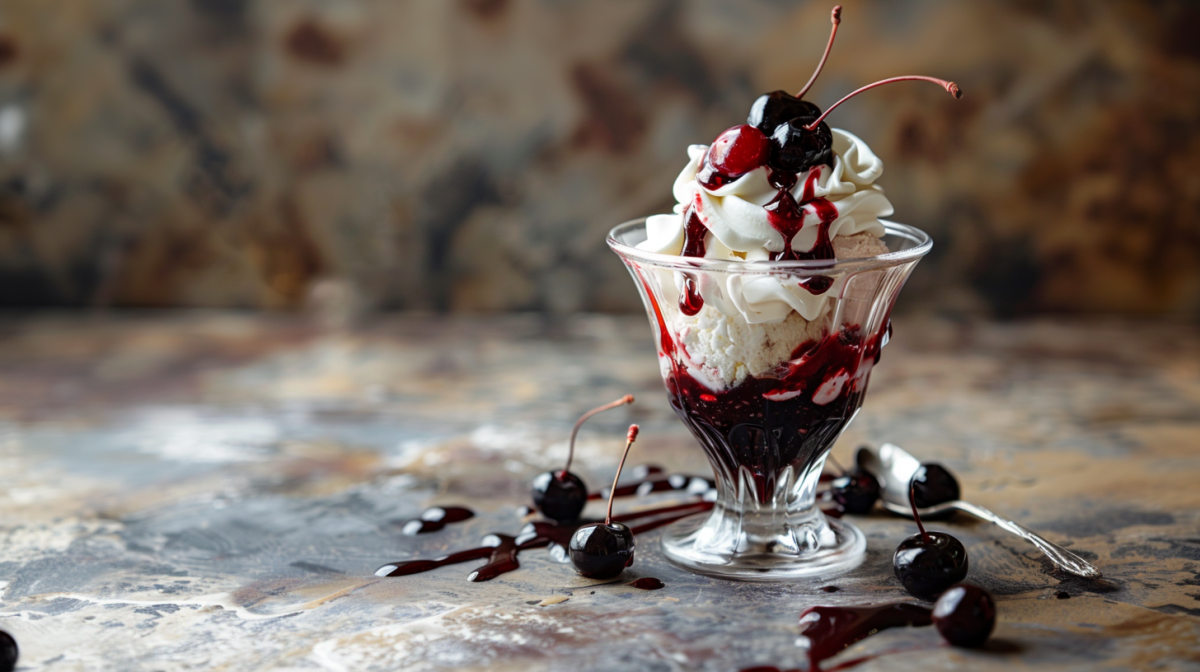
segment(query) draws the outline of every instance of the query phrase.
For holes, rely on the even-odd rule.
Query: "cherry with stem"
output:
[[[836,102],[828,108],[818,118],[802,127],[806,130],[813,131],[835,109],[850,99],[868,90],[887,84],[902,81],[926,81],[938,84],[955,98],[960,99],[963,94],[955,82],[924,76],[899,76],[885,79],[869,84],[852,92]]]
[[[822,70],[827,60],[834,42],[840,22],[842,7],[839,5],[833,8],[831,12],[831,21],[832,25],[830,35],[824,52],[822,57],[810,79],[800,91],[796,94],[796,98],[802,98],[814,84]]]
[[[627,567],[631,565],[634,559],[635,541],[633,533],[628,526],[612,520],[612,508],[617,483],[630,449],[639,434],[639,426],[635,424],[629,427],[623,452],[609,496],[604,522],[585,525],[576,530],[569,543],[568,554],[578,573],[584,577],[603,580],[616,577]]]
[[[586,504],[588,494],[586,484],[579,476],[569,471],[573,458],[576,437],[580,428],[586,420],[602,412],[633,403],[635,397],[627,394],[621,398],[588,411],[579,418],[572,429],[567,460],[562,470],[542,472],[534,478],[531,493],[535,508],[545,517],[559,523],[570,523],[578,520]]]

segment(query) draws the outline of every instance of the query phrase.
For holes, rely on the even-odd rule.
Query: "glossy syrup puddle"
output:
[[[806,609],[800,616],[800,635],[809,641],[808,656],[810,670],[830,672],[849,669],[885,654],[869,655],[845,661],[830,668],[821,668],[820,664],[854,644],[885,629],[900,627],[928,626],[932,624],[932,609],[912,603],[893,603],[893,604],[840,607],[817,606]],[[740,672],[799,672],[799,670],[785,670],[772,666],[743,668]]]
[[[419,559],[393,562],[380,567],[374,575],[381,577],[396,577],[421,573],[449,565],[483,559],[488,560],[485,564],[468,575],[468,580],[474,582],[486,581],[519,568],[518,555],[524,550],[549,546],[567,548],[571,536],[578,527],[593,521],[582,520],[576,523],[563,525],[550,521],[536,521],[526,524],[516,536],[500,533],[487,534],[479,546],[432,559]],[[639,469],[641,478],[617,487],[615,497],[643,496],[654,492],[685,491],[689,494],[703,496],[716,486],[710,480],[700,477],[677,475],[664,476],[662,467],[647,466]],[[628,524],[635,535],[667,525],[689,516],[710,510],[713,504],[707,500],[660,507],[614,516],[614,520]],[[591,493],[589,499],[607,498],[607,492]],[[462,507],[440,507],[444,510]]]

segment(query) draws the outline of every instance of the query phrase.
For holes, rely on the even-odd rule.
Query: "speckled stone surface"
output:
[[[473,545],[487,532],[518,530],[528,479],[561,459],[570,423],[582,409],[632,391],[636,405],[596,419],[582,434],[579,472],[593,485],[611,477],[627,422],[644,427],[632,460],[703,474],[706,462],[667,406],[643,318],[381,318],[352,331],[329,330],[304,321],[204,313],[182,315],[5,318],[0,324],[0,625],[15,635],[27,670],[734,670],[753,665],[804,666],[796,620],[805,606],[907,599],[891,574],[890,553],[915,525],[881,513],[851,518],[868,536],[868,559],[853,573],[826,581],[776,585],[728,583],[682,573],[663,562],[654,533],[643,535],[630,577],[657,576],[667,587],[653,592],[583,580],[540,549],[521,555],[522,568],[487,583],[467,583],[470,563],[404,579],[375,579],[373,569],[388,561],[435,555]],[[858,421],[834,451],[845,462],[858,442],[890,440],[958,472],[968,498],[1022,522],[1095,562],[1106,579],[1090,583],[1055,575],[1032,547],[994,527],[961,519],[931,526],[954,531],[971,552],[971,579],[997,594],[1000,620],[990,648],[971,652],[944,647],[933,628],[890,630],[854,646],[831,664],[877,654],[861,670],[1089,670],[1200,669],[1200,455],[1200,334],[1195,327],[1100,322],[954,323],[899,319]],[[478,517],[436,533],[408,538],[396,526],[434,503],[470,505]]]

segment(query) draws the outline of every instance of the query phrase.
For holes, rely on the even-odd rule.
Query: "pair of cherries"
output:
[[[800,174],[819,164],[833,167],[832,132],[824,120],[835,108],[861,93],[881,85],[899,81],[918,80],[936,83],[956,98],[961,98],[961,91],[954,82],[923,76],[903,76],[884,79],[860,88],[840,99],[823,112],[817,105],[803,99],[818,77],[830,53],[840,21],[841,6],[837,6],[831,14],[832,30],[821,60],[806,85],[795,96],[781,90],[761,95],[753,104],[746,124],[726,129],[711,145],[697,176],[697,181],[708,189],[716,189],[762,166],[768,166],[772,173]],[[788,184],[788,179],[780,179],[779,186]]]
[[[988,637],[995,625],[995,602],[985,589],[961,583],[968,573],[968,555],[962,543],[948,533],[926,532],[918,510],[960,498],[961,489],[955,477],[944,467],[933,462],[921,465],[910,482],[910,501],[919,532],[900,543],[893,557],[894,572],[909,594],[925,600],[937,600],[931,619],[947,641],[954,645],[968,647],[980,646]],[[879,496],[880,488],[877,479],[859,466],[852,471],[845,471],[831,482],[832,498],[844,512],[860,514],[870,512]]]
[[[994,628],[996,613],[994,598],[983,588],[962,582],[967,576],[969,564],[967,550],[958,539],[946,533],[926,531],[918,509],[960,498],[960,489],[956,479],[949,471],[937,464],[923,464],[910,482],[909,500],[919,532],[900,543],[893,557],[894,572],[909,594],[924,600],[937,600],[932,613],[932,621],[944,638],[953,645],[967,647],[982,646]]]
[[[582,525],[572,535],[569,543],[568,554],[578,573],[588,578],[607,579],[615,577],[634,562],[635,537],[628,526],[612,520],[612,508],[618,480],[630,448],[638,434],[638,425],[631,425],[627,434],[625,448],[610,491],[605,522]],[[542,515],[561,525],[577,523],[588,499],[587,487],[579,476],[569,471],[577,433],[585,421],[596,414],[634,402],[631,394],[620,399],[588,411],[576,423],[572,430],[566,466],[562,470],[543,472],[534,478],[532,492],[534,505]]]

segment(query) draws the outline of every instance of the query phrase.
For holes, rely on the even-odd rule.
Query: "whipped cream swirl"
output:
[[[640,250],[678,256],[684,247],[686,210],[691,205],[705,227],[705,258],[738,261],[766,261],[785,248],[785,237],[770,224],[766,207],[780,192],[770,184],[766,166],[758,168],[717,189],[709,189],[696,180],[708,147],[702,144],[688,147],[689,161],[674,183],[673,193],[678,202],[673,214],[650,216],[646,222],[647,239],[636,246]],[[799,175],[791,193],[803,210],[803,224],[791,241],[792,250],[806,254],[817,244],[822,218],[814,201],[822,199],[836,210],[836,217],[828,222],[828,237],[838,249],[838,238],[866,232],[877,238],[886,233],[879,217],[891,216],[893,208],[880,187],[873,183],[882,175],[883,163],[860,138],[840,129],[832,129],[834,166],[818,165]],[[839,296],[846,277],[839,277],[832,287],[814,294],[796,280],[774,275],[699,274],[697,278],[702,299],[729,317],[740,315],[750,324],[782,321],[793,309],[810,322],[822,316],[830,299]],[[675,272],[675,286],[682,291],[684,280],[683,273]],[[883,250],[881,242],[872,254]]]

